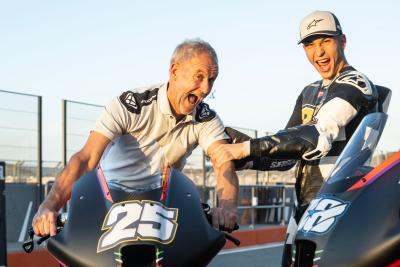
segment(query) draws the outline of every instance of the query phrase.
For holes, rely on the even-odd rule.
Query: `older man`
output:
[[[217,190],[221,207],[213,209],[213,227],[223,226],[232,230],[237,219],[237,208],[238,180],[232,162],[223,163],[215,159],[215,151],[227,139],[222,122],[215,112],[203,100],[210,92],[218,73],[218,60],[214,49],[206,42],[199,39],[185,41],[175,49],[170,63],[168,83],[159,84],[145,88],[139,88],[122,93],[108,104],[92,130],[84,147],[77,153],[72,156],[68,164],[56,180],[50,192],[34,217],[32,225],[36,234],[40,236],[56,234],[56,215],[69,199],[74,182],[87,171],[94,169],[99,164],[109,184],[130,191],[144,191],[161,186],[161,175],[166,166],[182,169],[186,159],[198,144],[219,165],[215,170],[217,178]]]

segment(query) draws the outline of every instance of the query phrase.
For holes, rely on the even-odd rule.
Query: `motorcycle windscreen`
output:
[[[373,169],[370,165],[374,152],[384,128],[388,116],[384,113],[372,113],[366,116],[365,116],[340,155],[326,181],[323,185],[319,193],[319,195],[328,193],[343,192],[353,184],[361,177]]]

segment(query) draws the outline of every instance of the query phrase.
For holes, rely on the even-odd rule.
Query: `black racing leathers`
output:
[[[248,168],[256,170],[269,171],[285,171],[291,169],[295,165],[296,161],[294,160],[276,160],[269,157],[264,157],[260,155],[258,156],[251,156],[238,160],[234,160],[234,163],[236,170],[246,169]],[[226,127],[225,131],[230,138],[229,143],[240,143],[251,140],[251,137],[237,130],[230,127]]]
[[[319,135],[318,130],[312,125],[300,125],[295,127],[289,128],[274,135],[264,137],[250,140],[250,155],[257,157],[267,156],[274,159],[300,159],[303,155],[316,149]]]

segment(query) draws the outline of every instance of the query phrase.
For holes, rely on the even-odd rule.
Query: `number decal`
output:
[[[323,233],[329,231],[331,227],[335,224],[338,218],[345,213],[347,209],[350,204],[341,200],[337,199],[329,198],[318,198],[311,201],[310,205],[303,216],[299,224],[298,229],[303,232],[307,233],[310,232],[319,233]]]
[[[145,200],[141,201],[134,200],[130,201],[120,202],[113,205],[108,212],[103,222],[102,231],[107,230],[102,235],[99,240],[97,248],[97,253],[107,250],[114,247],[119,244],[130,241],[153,241],[163,244],[167,244],[173,241],[178,227],[177,221],[178,215],[178,209],[165,207],[159,202]]]

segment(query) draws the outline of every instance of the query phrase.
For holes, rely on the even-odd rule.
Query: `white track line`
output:
[[[27,231],[29,216],[30,216],[33,203],[34,202],[30,201],[28,206],[26,214],[24,220],[19,237],[18,242],[23,242],[27,233]]]
[[[222,251],[217,255],[223,255],[227,254],[244,252],[257,250],[271,248],[282,246],[283,246],[284,243],[270,243],[270,244],[251,246],[249,246],[244,248],[240,248],[228,249]]]

